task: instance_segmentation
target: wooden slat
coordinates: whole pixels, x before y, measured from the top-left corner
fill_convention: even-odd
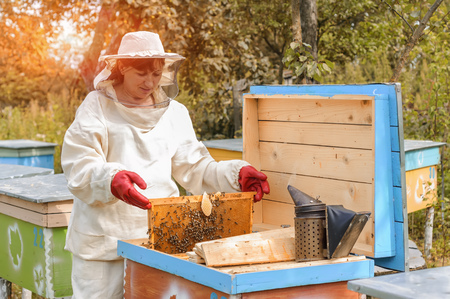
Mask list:
[[[58,213],[54,214],[47,214],[46,217],[46,223],[47,221],[46,227],[52,228],[55,227],[66,227],[68,226],[71,214],[69,213]]]
[[[260,142],[260,148],[261,170],[266,171],[286,172],[288,173],[345,180],[359,182],[372,183],[374,178],[374,164],[373,153],[369,150],[349,149],[326,147],[277,143]]]
[[[347,281],[340,281],[340,282],[306,285],[295,287],[268,290],[249,293],[243,293],[241,299],[263,299],[286,298],[300,298],[323,299],[362,299],[361,295],[356,292],[348,290],[347,285]]]
[[[203,264],[205,263],[205,261],[201,256],[196,253],[192,251],[190,252],[186,252],[186,254],[188,258],[188,260],[194,263]]]
[[[282,226],[278,225],[273,225],[265,223],[255,223],[254,221],[252,231],[255,233],[259,232],[263,232],[271,230],[279,229]]]
[[[277,227],[277,229],[272,229],[250,234],[241,235],[220,239],[221,244],[226,242],[231,243],[239,241],[243,241],[262,240],[279,237],[278,238],[284,237],[282,238],[289,238],[294,237],[294,231],[295,233],[294,227],[284,228]],[[200,242],[195,245],[195,248],[200,248],[204,244],[215,243],[220,242],[217,240],[208,241]]]
[[[0,202],[0,209],[1,213],[21,220],[34,224],[41,226],[46,227],[46,222],[45,215],[41,213],[36,212],[29,210],[23,209],[19,207]]]
[[[263,200],[263,223],[275,225],[290,225],[291,227],[295,227],[295,223],[294,219],[295,217],[295,213],[294,204],[283,203],[267,200]]]
[[[150,267],[138,262],[135,262],[130,259],[126,259],[126,263],[123,288],[124,288],[124,299],[149,298],[177,299],[184,298],[214,298],[211,294],[220,298],[233,298],[228,294],[217,290],[199,283],[194,280],[189,280],[169,272]]]
[[[73,200],[63,200],[65,201],[61,201],[51,202],[47,203],[47,213],[69,213],[72,211],[73,205]]]
[[[372,125],[374,120],[372,112],[372,100],[368,97],[362,96],[367,99],[362,100],[348,99],[349,100],[342,99],[338,100],[324,97],[320,98],[303,96],[297,97],[283,97],[266,97],[258,99],[258,120],[265,120],[294,121],[328,123],[355,124],[361,124]]]
[[[262,202],[260,201],[253,204],[253,222],[256,223],[262,223]]]
[[[250,265],[233,266],[221,267],[216,267],[216,269],[222,272],[230,274],[237,274],[257,272],[266,271],[274,271],[278,270],[299,268],[306,267],[326,265],[365,260],[367,258],[364,256],[350,256],[341,258],[333,259],[326,259],[314,261],[306,262],[297,262],[289,261],[285,262],[273,263]]]
[[[28,210],[33,211],[44,214],[55,213],[60,213],[71,212],[73,204],[73,200],[69,200],[59,201],[44,203],[38,203],[27,201],[22,199],[9,196],[0,193],[0,202]]]
[[[40,213],[47,213],[48,209],[48,208],[47,204],[42,204],[31,202],[21,199],[12,197],[2,194],[0,194],[0,202],[8,204],[12,206],[14,206],[33,211]]]
[[[277,262],[295,260],[295,242],[293,237],[291,238],[275,238],[260,240],[249,240],[230,242],[223,242],[219,241],[206,243],[201,245],[204,255],[205,262],[207,266],[223,266],[249,264]]]
[[[349,94],[346,95],[342,94],[338,94],[333,96],[317,95],[309,94],[305,95],[293,94],[246,94],[243,98],[254,99],[266,98],[271,99],[288,98],[300,100],[305,99],[322,99],[345,100],[373,100],[375,97],[367,95]]]
[[[315,198],[319,197],[321,201],[327,204],[341,204],[345,207],[351,207],[356,211],[373,211],[373,185],[371,184],[321,178],[296,175],[285,173],[278,173],[265,171],[270,185],[271,192],[263,198],[271,200],[292,204],[294,203],[286,187],[290,185]]]
[[[12,205],[0,202],[0,212],[3,214],[25,221],[39,226],[52,228],[53,227],[64,227],[68,226],[69,221],[70,217],[70,213],[65,213],[45,214],[25,209]]]
[[[259,121],[259,127],[260,141],[268,141],[316,145],[365,149],[373,149],[373,134],[371,126],[363,125],[343,125],[335,124],[313,123],[285,122],[273,121]]]
[[[243,144],[243,159],[253,165],[256,169],[260,170],[259,136],[258,119],[258,99],[248,98],[247,100],[244,95],[243,118],[243,140],[246,140]]]

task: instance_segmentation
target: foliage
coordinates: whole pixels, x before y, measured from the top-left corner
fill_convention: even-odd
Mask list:
[[[0,111],[0,140],[27,139],[54,143],[62,145],[65,132],[72,122],[77,108],[81,103],[80,99],[84,96],[75,91],[71,93],[55,94],[48,94],[48,100],[45,106],[39,105],[37,101],[31,101],[27,107],[13,107],[9,106],[4,108]],[[60,156],[61,146],[55,147],[55,154],[54,158],[55,162],[54,168],[56,173],[61,173]]]
[[[320,60],[316,61],[311,53],[308,49],[310,45],[304,43],[292,42],[289,49],[286,52],[283,61],[288,68],[292,70],[294,75],[299,78],[302,77],[312,78],[318,82],[322,81],[322,74],[327,73],[331,73],[332,69],[334,65],[331,61],[327,60]]]
[[[0,1],[0,70],[3,75],[0,81],[0,106],[27,104],[31,100],[44,104],[47,100],[47,93],[58,88],[62,78],[66,76],[66,66],[59,63],[53,45],[58,32],[52,24],[53,21],[57,21],[61,17],[56,12],[42,9],[39,2],[21,0],[23,1]],[[58,52],[64,52],[61,47]],[[44,1],[45,5],[49,3]]]

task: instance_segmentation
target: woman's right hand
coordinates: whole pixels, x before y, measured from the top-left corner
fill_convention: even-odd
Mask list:
[[[134,184],[136,184],[139,188],[143,189],[147,189],[147,184],[137,173],[124,170],[118,172],[114,177],[111,184],[111,191],[114,196],[123,201],[131,205],[138,207],[142,209],[151,209],[151,204],[147,198],[136,190]]]

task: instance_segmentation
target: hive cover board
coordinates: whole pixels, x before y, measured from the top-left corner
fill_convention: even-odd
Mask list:
[[[287,189],[287,185],[292,185],[329,205],[341,205],[353,211],[366,211],[370,213],[370,217],[355,245],[353,253],[374,257],[377,265],[401,271],[405,270],[405,230],[402,206],[405,189],[400,159],[404,159],[402,117],[398,115],[401,104],[400,88],[398,84],[370,84],[368,85],[318,85],[296,86],[252,86],[249,94],[244,95],[243,149],[244,159],[267,174],[271,187],[271,193],[260,202],[254,205],[254,223],[264,223],[277,225],[288,224],[293,225],[294,213],[294,205]]]

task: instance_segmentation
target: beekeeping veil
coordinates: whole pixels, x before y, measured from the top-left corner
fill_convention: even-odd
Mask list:
[[[161,89],[170,100],[175,98],[178,94],[177,73],[179,67],[185,58],[179,54],[171,53],[166,53],[158,34],[146,31],[126,33],[122,39],[117,55],[104,55],[99,58],[99,61],[105,61],[106,67],[98,74],[94,80],[94,88],[99,90],[101,82],[106,81],[111,74],[111,71],[116,64],[118,59],[155,58],[164,58],[165,64],[160,82]]]

